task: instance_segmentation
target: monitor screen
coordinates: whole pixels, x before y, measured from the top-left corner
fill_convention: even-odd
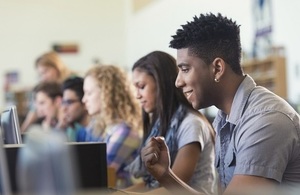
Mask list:
[[[79,190],[86,191],[91,191],[99,189],[103,189],[107,187],[107,171],[106,148],[106,143],[99,143],[85,142],[79,143],[75,142],[69,143],[68,141],[67,145],[74,151],[74,155],[77,168],[78,176]],[[11,190],[13,194],[21,194],[22,190],[20,188],[18,179],[21,179],[20,172],[18,174],[18,161],[21,165],[22,163],[21,159],[19,159],[20,155],[19,151],[26,145],[20,144],[15,145],[9,144],[11,145],[5,145],[4,147],[6,154],[8,170],[10,180],[9,181],[11,185]],[[34,158],[35,155],[31,155],[26,158]],[[48,161],[52,164],[53,162]]]
[[[9,174],[7,163],[7,160],[5,152],[3,146],[2,136],[0,132],[0,194],[4,195],[8,195],[12,194],[11,191],[10,179]]]
[[[6,144],[21,144],[22,142],[22,141],[19,122],[17,112],[16,106],[10,106],[1,113],[1,127],[3,143]]]

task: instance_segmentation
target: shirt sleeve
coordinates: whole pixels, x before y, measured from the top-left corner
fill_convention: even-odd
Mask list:
[[[178,147],[179,149],[184,146],[190,143],[194,142],[198,142],[201,146],[201,150],[203,150],[203,146],[205,145],[206,140],[208,140],[209,129],[201,119],[200,117],[194,114],[189,113],[182,122],[178,130],[178,137],[177,135],[178,143]]]
[[[235,143],[236,149],[236,166],[234,174],[239,174],[254,175],[273,179],[281,182],[283,174],[287,166],[288,162],[292,157],[292,152],[297,142],[297,133],[293,123],[289,117],[279,112],[273,111],[275,112],[266,112],[247,119],[247,121],[243,121],[243,125],[237,135]]]
[[[118,171],[121,165],[127,161],[130,157],[138,148],[140,143],[140,139],[137,132],[131,131],[131,130],[128,126],[124,125],[118,125],[110,137],[107,141],[107,158],[108,164],[109,166],[113,166]]]

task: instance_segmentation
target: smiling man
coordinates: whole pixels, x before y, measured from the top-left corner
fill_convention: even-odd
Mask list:
[[[292,107],[284,100],[261,86],[257,86],[253,79],[248,75],[244,75],[240,62],[241,57],[240,26],[230,19],[220,14],[202,14],[181,27],[173,37],[169,45],[177,50],[177,61],[179,72],[176,82],[176,86],[182,89],[188,99],[197,110],[211,106],[216,106],[219,110],[213,124],[216,132],[216,158],[215,165],[219,174],[222,194],[244,194],[246,188],[255,189],[265,188],[272,189],[278,186],[300,186],[300,180],[300,117]],[[172,171],[169,167],[168,149],[163,139],[157,137],[153,143],[153,149],[158,154],[158,158],[143,158],[148,169],[161,185],[174,192],[197,193],[182,182]]]

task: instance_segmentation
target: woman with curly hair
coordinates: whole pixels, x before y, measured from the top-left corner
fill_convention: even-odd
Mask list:
[[[126,166],[136,157],[141,141],[139,130],[141,129],[140,110],[131,90],[130,83],[125,72],[113,65],[104,65],[100,66],[95,66],[88,71],[84,79],[84,96],[82,100],[85,105],[88,112],[93,118],[89,128],[88,127],[84,134],[79,134],[78,141],[99,141],[107,143],[107,164],[115,169],[118,177],[117,184],[118,188],[124,187],[131,185],[130,178],[130,174],[123,169]]]

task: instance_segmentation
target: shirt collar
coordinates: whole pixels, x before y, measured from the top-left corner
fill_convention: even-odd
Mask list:
[[[238,88],[234,97],[231,108],[230,114],[228,118],[228,121],[231,123],[236,125],[238,121],[241,117],[244,111],[246,105],[251,93],[256,86],[256,84],[254,80],[248,75],[246,75],[244,79]]]
[[[231,110],[229,116],[225,115],[227,114],[222,111],[220,109],[214,122],[216,124],[225,119],[226,121],[236,125],[238,121],[241,117],[244,111],[245,107],[247,103],[248,98],[249,98],[251,93],[256,86],[256,84],[252,78],[248,75],[246,75],[244,79],[241,83],[236,92],[232,103]]]

